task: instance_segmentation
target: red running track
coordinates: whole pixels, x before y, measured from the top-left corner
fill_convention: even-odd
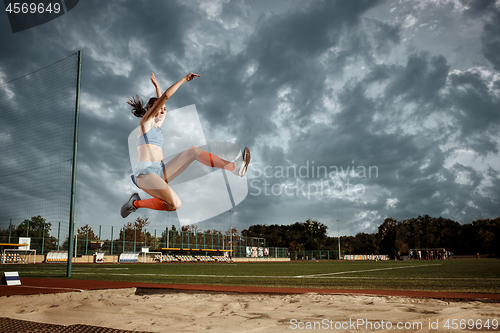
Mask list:
[[[307,293],[328,294],[353,295],[396,296],[422,298],[449,299],[458,300],[483,300],[500,302],[500,294],[474,293],[444,292],[416,291],[394,290],[369,290],[335,289],[292,288],[250,287],[177,284],[144,283],[138,282],[103,281],[89,280],[34,278],[21,278],[21,285],[15,286],[0,285],[0,296],[25,295],[70,292],[77,292],[85,290],[115,289],[126,288],[136,288],[178,291],[226,292],[235,293],[283,294],[303,294]]]

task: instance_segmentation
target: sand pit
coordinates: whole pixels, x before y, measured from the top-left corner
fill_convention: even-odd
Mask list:
[[[445,328],[446,321],[460,325],[460,320],[474,320],[475,326],[481,318],[483,325],[488,319],[491,327],[494,318],[498,322],[500,318],[500,303],[488,303],[476,301],[451,302],[443,300],[385,296],[322,295],[316,294],[287,295],[243,294],[172,291],[159,290],[152,294],[141,289],[129,288],[127,289],[99,290],[53,294],[1,297],[0,304],[3,317],[62,325],[84,324],[126,330],[157,332],[274,332],[297,331],[378,332],[407,331],[434,332],[459,331]],[[486,330],[473,326],[475,331]]]

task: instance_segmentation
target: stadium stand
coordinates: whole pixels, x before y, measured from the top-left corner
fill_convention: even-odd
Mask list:
[[[344,255],[344,260],[378,260],[376,261],[385,260],[389,260],[389,256],[387,255]]]
[[[10,253],[6,253],[8,254],[1,254],[0,257],[0,262],[3,263],[24,263],[25,261],[24,259],[19,256],[19,254],[15,253],[14,254]]]
[[[51,251],[45,255],[45,263],[67,263],[68,259],[68,252],[66,251]]]
[[[154,261],[159,262],[228,262],[230,259],[224,256],[205,256],[197,255],[197,256],[178,254],[180,255],[162,254],[156,254],[153,258]]]
[[[215,260],[210,256],[195,256],[195,259],[200,262],[214,262]]]
[[[119,258],[119,262],[138,262],[139,254],[141,253],[137,252],[124,252],[120,254]]]

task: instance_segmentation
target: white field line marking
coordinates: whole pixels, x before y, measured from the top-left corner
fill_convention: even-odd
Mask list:
[[[411,266],[393,267],[383,268],[364,270],[352,271],[336,272],[332,273],[316,274],[310,275],[296,276],[299,277],[315,277],[333,275],[345,274],[354,273],[366,272],[379,271],[388,270],[401,269],[418,267],[433,266],[440,266],[443,264],[430,264],[428,265],[415,265]]]
[[[130,274],[122,273],[110,273],[106,275],[130,276],[134,275],[135,276],[151,276],[174,277],[205,277],[228,278],[297,278],[293,276],[253,276],[231,275],[207,275],[185,274],[161,274],[139,273]],[[98,273],[74,273],[77,274],[100,274]]]
[[[106,275],[125,276],[141,276],[176,277],[202,277],[225,278],[272,278],[291,279],[304,278],[327,279],[352,279],[393,280],[462,280],[483,280],[500,281],[500,278],[431,278],[409,277],[356,277],[334,276],[267,276],[263,276],[221,275],[205,275],[183,274],[155,274],[143,273],[129,274],[115,273],[111,273]],[[77,274],[82,274],[93,275],[99,273],[74,273]]]
[[[51,274],[55,272],[55,271],[60,272],[58,271],[62,271],[66,272],[66,269],[64,268],[59,268],[55,269],[51,269],[46,273]],[[72,268],[72,273],[78,272],[82,272],[88,270],[84,268]],[[102,270],[129,270],[129,268],[99,268]],[[41,271],[20,271],[18,272],[25,273],[31,273],[29,274],[38,273],[42,274],[45,272]]]
[[[20,285],[16,286],[19,287],[35,288],[44,289],[49,289],[66,290],[78,291],[82,292],[84,291],[83,289],[69,288],[51,287],[34,286]]]

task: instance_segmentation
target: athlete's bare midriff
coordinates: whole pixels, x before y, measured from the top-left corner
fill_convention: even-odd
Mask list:
[[[139,161],[159,161],[163,160],[163,152],[162,147],[150,144],[144,144],[137,147],[139,157],[138,158]]]

